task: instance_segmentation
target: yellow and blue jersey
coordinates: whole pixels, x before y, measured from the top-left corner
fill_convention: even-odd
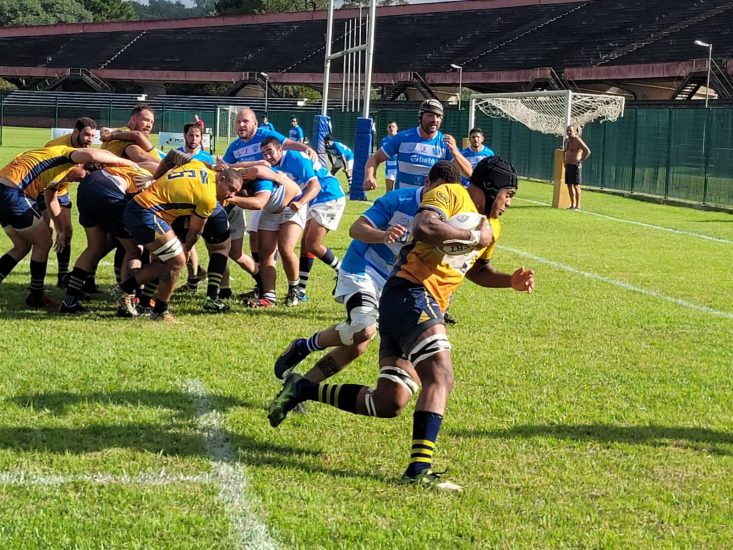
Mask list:
[[[25,195],[32,199],[36,200],[45,188],[58,189],[61,193],[67,184],[62,182],[68,173],[76,164],[69,158],[75,149],[70,147],[62,146],[53,146],[27,151],[15,157],[10,163],[0,170],[0,176],[19,187]]]
[[[130,141],[112,140],[113,141],[103,142],[101,148],[112,152],[118,156],[128,158],[125,152],[127,147],[134,143]],[[158,155],[154,147],[147,152],[153,159],[158,160]],[[117,131],[126,132],[133,131],[130,127],[121,127]]]
[[[152,174],[145,169],[137,166],[106,166],[103,170],[111,179],[119,190],[126,194],[133,195],[139,192],[136,184],[136,179],[140,178],[145,179],[152,179]]]
[[[396,276],[423,285],[435,299],[443,312],[447,309],[451,296],[462,281],[467,271],[479,260],[490,260],[501,232],[501,225],[498,219],[490,218],[489,222],[493,230],[493,241],[488,247],[472,250],[460,255],[447,255],[435,246],[419,241],[414,241],[402,249],[393,272]],[[478,213],[468,191],[459,183],[441,185],[424,194],[419,210],[432,210],[438,213],[444,221],[460,213]]]
[[[63,146],[70,147],[74,147],[72,143],[72,133],[62,135],[47,142],[44,147]]]
[[[139,205],[152,211],[158,216],[170,224],[179,217],[193,215],[203,218],[208,218],[213,212],[217,204],[216,189],[216,173],[198,161],[193,161],[170,171],[154,182],[152,186],[136,195],[134,199]]]

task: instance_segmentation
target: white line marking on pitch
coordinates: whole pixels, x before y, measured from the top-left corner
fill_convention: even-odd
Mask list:
[[[274,549],[278,546],[270,536],[266,526],[257,519],[247,497],[248,482],[244,471],[237,462],[233,450],[221,428],[222,422],[220,413],[214,409],[212,401],[200,380],[186,380],[184,390],[194,398],[198,428],[204,439],[206,450],[213,463],[216,483],[219,488],[219,496],[230,516],[235,534],[242,548],[263,549]]]
[[[182,475],[170,474],[164,471],[153,473],[145,473],[133,475],[123,474],[118,475],[101,473],[71,475],[41,474],[19,471],[1,471],[0,476],[0,486],[58,486],[66,484],[87,483],[101,485],[124,485],[157,486],[177,484],[210,484],[215,481],[210,474],[192,475]]]
[[[690,309],[699,311],[719,317],[733,319],[733,313],[719,310],[663,294],[659,292],[634,285],[590,272],[584,271],[565,264],[561,263],[513,248],[499,245],[499,248],[523,257],[569,272],[617,286],[622,288],[648,296],[657,298]]]
[[[631,220],[621,218],[598,213],[591,212],[586,210],[580,210],[575,212],[606,219],[639,226],[673,233],[726,244],[733,244],[733,240],[730,240],[692,232],[685,231],[667,227]],[[517,200],[550,207],[549,203],[517,197]]]

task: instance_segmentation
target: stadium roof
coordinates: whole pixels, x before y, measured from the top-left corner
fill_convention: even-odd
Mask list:
[[[433,89],[456,88],[460,73],[450,65],[462,66],[462,84],[478,91],[513,91],[542,88],[570,88],[628,93],[641,98],[690,96],[701,87],[701,74],[707,71],[707,51],[692,43],[697,39],[713,44],[713,58],[721,70],[714,72],[713,86],[722,95],[729,78],[728,59],[733,56],[733,39],[727,22],[733,12],[731,0],[509,0],[459,1],[378,8],[373,82],[395,97],[413,85],[427,94]],[[151,21],[70,24],[0,29],[0,75],[8,77],[31,77],[60,80],[83,69],[102,81],[126,80],[157,82],[256,82],[266,72],[271,84],[303,84],[319,87],[322,80],[327,15],[326,11]],[[359,9],[337,9],[333,48],[340,51],[348,37],[348,28],[359,29]],[[332,64],[332,86],[341,90],[342,61]]]

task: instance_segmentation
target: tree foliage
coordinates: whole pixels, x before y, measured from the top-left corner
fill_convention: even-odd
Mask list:
[[[134,20],[138,19],[137,15],[130,2],[123,0],[78,0],[87,10],[93,14],[93,19],[95,22],[116,21]]]
[[[94,19],[93,14],[80,3],[75,0],[0,0],[0,26],[15,26],[44,25],[60,23],[90,22]]]
[[[178,0],[173,2],[165,0],[150,0],[147,4],[131,1],[130,4],[139,18],[143,20],[199,17],[211,15],[215,15],[215,0],[197,0],[194,6],[188,7]]]

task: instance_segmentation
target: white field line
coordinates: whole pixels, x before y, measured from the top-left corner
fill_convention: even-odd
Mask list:
[[[251,506],[247,494],[248,482],[244,471],[237,462],[233,450],[221,428],[222,424],[221,415],[216,411],[204,385],[198,380],[186,380],[185,391],[194,398],[198,428],[204,439],[206,450],[213,463],[215,481],[219,489],[219,496],[230,518],[235,537],[241,548],[262,549],[274,549],[278,546],[270,536],[266,526],[257,519]]]
[[[210,474],[192,475],[181,475],[171,474],[164,471],[153,473],[145,473],[133,475],[123,474],[116,475],[112,474],[98,473],[70,475],[40,474],[20,471],[2,471],[0,475],[0,486],[38,486],[53,487],[68,484],[86,483],[100,485],[156,486],[179,484],[210,484],[215,481]]]
[[[592,279],[600,281],[634,292],[647,296],[663,300],[683,307],[701,312],[718,317],[733,319],[733,313],[715,309],[702,305],[687,301],[663,294],[659,292],[634,285],[597,274],[579,269],[574,267],[513,248],[499,245],[499,248],[528,259],[565,271]]]
[[[662,226],[606,215],[592,212],[585,210],[580,210],[575,212],[610,220],[639,226],[643,227],[701,239],[726,244],[733,244],[733,240],[715,237],[698,233],[690,232]],[[517,197],[515,200],[551,207],[550,203]]]

